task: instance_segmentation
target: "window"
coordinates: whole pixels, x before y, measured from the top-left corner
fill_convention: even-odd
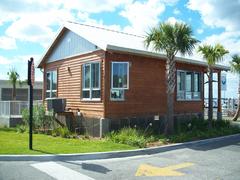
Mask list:
[[[124,90],[128,89],[129,87],[129,63],[127,62],[112,62],[111,77],[111,100],[124,100]]]
[[[201,92],[200,94],[201,88],[201,84],[200,86],[201,80],[201,74],[197,72],[179,71],[177,71],[177,100],[200,100],[201,96],[200,98]]]
[[[57,96],[57,71],[48,71],[46,74],[46,98],[53,98]]]
[[[84,64],[83,67],[83,75],[82,94],[82,98],[85,99],[99,100],[100,98],[100,63],[98,62],[96,63],[92,63]]]

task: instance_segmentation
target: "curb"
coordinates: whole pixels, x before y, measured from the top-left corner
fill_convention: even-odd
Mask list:
[[[153,147],[142,149],[131,150],[119,151],[104,152],[90,153],[67,154],[59,154],[55,155],[50,154],[44,155],[0,155],[0,161],[69,161],[82,160],[80,161],[90,160],[118,158],[129,157],[134,156],[145,155],[149,155],[163,152],[170,151],[178,149],[185,148],[196,145],[202,145],[207,144],[213,142],[218,142],[218,141],[230,139],[231,140],[239,140],[240,142],[240,133],[238,134],[231,135],[207,139],[181,143],[172,144],[158,147]]]

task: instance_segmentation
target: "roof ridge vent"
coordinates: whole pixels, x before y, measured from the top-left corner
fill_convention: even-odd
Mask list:
[[[104,30],[118,33],[128,35],[137,37],[142,38],[144,38],[144,36],[142,36],[134,34],[124,32],[115,30],[102,27],[92,25],[80,23],[71,21],[66,21],[73,24],[75,24],[85,26],[95,28]]]

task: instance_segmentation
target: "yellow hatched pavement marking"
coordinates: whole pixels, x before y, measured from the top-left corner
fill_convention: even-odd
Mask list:
[[[195,164],[191,163],[182,163],[180,164],[174,165],[161,168],[153,166],[146,164],[144,164],[140,165],[135,175],[136,176],[181,176],[185,175],[184,173],[177,171],[176,170],[192,166]]]

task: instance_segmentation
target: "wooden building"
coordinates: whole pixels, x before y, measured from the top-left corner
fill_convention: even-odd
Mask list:
[[[38,67],[44,70],[44,90],[43,99],[54,98],[66,98],[66,111],[71,110],[80,122],[77,126],[84,126],[92,134],[98,136],[123,124],[123,119],[131,125],[140,124],[142,120],[156,122],[153,120],[164,121],[167,109],[165,74],[165,55],[153,52],[144,47],[144,37],[92,26],[69,22],[63,26],[50,46],[40,61]],[[176,117],[190,115],[203,116],[204,106],[204,87],[203,76],[207,66],[205,62],[181,57],[177,57],[177,70],[176,75],[177,81],[175,97],[175,113]],[[215,65],[215,71],[220,76],[221,70],[228,70],[228,67],[220,65]],[[219,97],[221,97],[221,92],[219,89]],[[219,112],[221,112],[221,107],[218,108]],[[91,129],[90,126],[95,127]]]

